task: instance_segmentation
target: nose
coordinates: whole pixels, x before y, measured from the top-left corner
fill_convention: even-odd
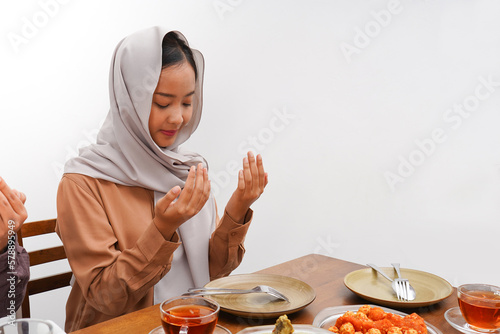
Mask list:
[[[167,122],[171,124],[176,124],[174,125],[180,126],[183,122],[183,117],[182,110],[180,106],[172,108],[171,107],[170,113],[167,118]]]

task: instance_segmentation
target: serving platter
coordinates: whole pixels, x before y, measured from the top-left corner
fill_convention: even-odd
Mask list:
[[[315,326],[309,325],[304,325],[298,324],[300,325],[293,325],[294,330],[293,334],[333,334],[329,331]],[[248,327],[236,333],[238,334],[271,334],[275,326],[273,325],[263,325],[265,326],[260,326]]]
[[[339,318],[348,311],[356,312],[362,305],[342,305],[344,306],[330,307],[326,308],[320,311],[316,316],[313,321],[313,325],[320,328],[327,329],[334,325]],[[396,314],[404,317],[408,315],[408,314],[399,311],[384,307],[381,307],[377,305],[368,305],[374,307],[378,307],[382,308],[386,312]],[[443,334],[441,331],[429,323],[425,322],[429,334]]]

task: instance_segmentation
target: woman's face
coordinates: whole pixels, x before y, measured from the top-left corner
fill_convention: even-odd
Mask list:
[[[153,95],[152,105],[149,120],[149,131],[152,138],[157,145],[161,147],[166,147],[173,144],[181,128],[187,124],[192,117],[193,109],[192,105],[195,88],[195,74],[193,68],[185,61],[182,63],[173,65],[163,69],[161,72],[158,84]]]

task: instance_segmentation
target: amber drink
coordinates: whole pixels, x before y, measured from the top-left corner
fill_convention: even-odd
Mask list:
[[[458,300],[461,312],[466,322],[474,329],[485,332],[496,330],[500,328],[500,288],[492,285],[480,284],[466,284],[458,287],[457,291],[458,295]]]
[[[214,301],[201,297],[189,297],[178,297],[165,301],[160,305],[162,326],[166,334],[212,334],[216,326],[219,312],[219,305]]]

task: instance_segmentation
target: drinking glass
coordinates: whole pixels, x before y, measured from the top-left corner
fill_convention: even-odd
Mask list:
[[[193,296],[180,296],[162,302],[160,306],[162,326],[166,334],[212,334],[216,326],[220,308],[217,302],[203,297]]]
[[[11,321],[0,324],[0,333],[3,334],[54,334],[54,328],[52,324],[48,322],[43,320],[33,319],[19,319]]]
[[[465,284],[458,287],[457,291],[460,310],[465,320],[472,329],[483,332],[493,331],[500,328],[500,287],[486,284]]]

